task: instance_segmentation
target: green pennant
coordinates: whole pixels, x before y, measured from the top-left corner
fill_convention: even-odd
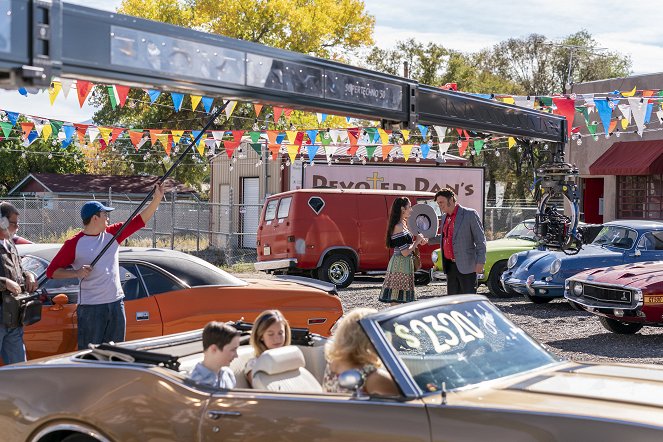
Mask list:
[[[580,112],[583,116],[587,125],[588,121],[589,123],[589,112],[586,106],[580,106],[575,108],[577,112]]]
[[[377,146],[375,145],[367,145],[366,147],[367,155],[368,159],[373,158],[374,154],[374,152]]]
[[[9,137],[9,135],[13,127],[11,123],[7,122],[0,122],[0,126],[5,137]]]
[[[251,143],[251,146],[255,152],[259,155],[262,155],[262,143]],[[251,134],[252,138],[254,137]]]
[[[56,139],[57,137],[57,136],[61,129],[63,125],[63,121],[51,120],[50,123],[53,133]]]
[[[474,140],[474,149],[476,154],[478,155],[482,149],[485,143],[485,140],[477,139],[478,140]]]
[[[597,129],[598,123],[594,123],[592,124],[588,123],[587,125],[588,131],[591,133],[589,134],[595,135]]]
[[[257,143],[258,142],[260,138],[261,132],[253,131],[250,132],[250,137],[253,143]]]
[[[553,101],[552,97],[542,96],[538,97],[537,97],[543,106],[552,106],[553,102]]]
[[[330,145],[332,141],[330,133],[326,131],[322,131],[324,132],[320,132],[321,144],[324,146]]]

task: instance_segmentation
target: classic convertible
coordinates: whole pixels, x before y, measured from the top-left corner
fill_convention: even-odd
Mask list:
[[[349,441],[388,442],[405,441],[552,441],[597,440],[605,441],[660,440],[663,436],[663,366],[577,364],[559,360],[509,321],[482,295],[465,295],[439,298],[394,307],[361,319],[360,324],[401,391],[394,397],[371,397],[361,391],[362,377],[354,370],[342,373],[340,382],[354,394],[324,393],[320,385],[324,369],[324,338],[295,330],[294,345],[273,350],[254,366],[254,390],[242,384],[230,391],[196,385],[186,375],[201,358],[200,331],[86,350],[0,369],[0,422],[4,441],[56,442],[165,441]],[[242,370],[253,349],[243,344],[231,366],[240,382],[244,382]]]
[[[507,271],[502,274],[501,280],[505,289],[515,291],[525,296],[534,303],[547,303],[553,299],[564,296],[564,281],[575,274],[589,269],[663,259],[663,250],[656,249],[646,244],[647,238],[663,233],[663,222],[647,221],[628,220],[607,222],[592,243],[584,246],[577,255],[568,255],[562,252],[532,250],[515,254],[509,258]]]
[[[644,326],[663,327],[663,262],[658,261],[595,269],[582,272],[566,280],[565,298],[575,307],[597,315],[602,325],[609,331],[619,334],[634,334]],[[663,232],[659,232],[643,240],[652,248],[663,250]],[[643,248],[642,253],[647,254],[651,251]]]
[[[277,280],[261,279],[240,279],[196,257],[173,250],[121,247],[119,254],[121,283],[124,291],[127,323],[127,340],[158,336],[202,328],[210,320],[235,320],[242,317],[251,321],[264,309],[278,308],[288,315],[293,326],[309,328],[317,333],[328,336],[332,327],[344,312],[333,285],[312,279],[297,277],[283,277]],[[41,321],[24,328],[25,343],[29,359],[73,351],[77,348],[76,305],[79,287],[78,279],[46,280],[45,269],[61,245],[18,245],[24,267],[37,275],[43,304]]]

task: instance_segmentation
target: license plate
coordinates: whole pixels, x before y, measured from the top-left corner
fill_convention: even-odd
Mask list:
[[[271,248],[269,246],[265,246],[263,249],[263,255],[270,255],[271,253]]]
[[[645,303],[652,304],[663,304],[663,296],[645,296],[645,300],[644,298]]]

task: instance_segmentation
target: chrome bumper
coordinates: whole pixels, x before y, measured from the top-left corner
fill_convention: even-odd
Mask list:
[[[297,258],[291,258],[289,259],[285,259],[266,261],[259,261],[254,263],[254,268],[258,271],[281,270],[285,270],[295,268],[297,263]]]

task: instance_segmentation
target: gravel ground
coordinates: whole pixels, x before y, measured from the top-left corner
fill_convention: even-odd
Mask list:
[[[507,317],[558,356],[578,361],[646,363],[663,364],[663,329],[646,327],[634,335],[619,335],[606,331],[594,315],[574,310],[565,300],[555,300],[548,304],[536,305],[520,297],[503,299],[491,299],[494,303]],[[350,287],[338,290],[345,311],[357,307],[372,307],[378,309],[383,309],[389,306],[378,301],[382,278],[378,277],[358,277]],[[446,283],[436,282],[416,289],[418,299],[428,299],[446,294]],[[268,275],[251,273],[239,276],[264,278]],[[479,288],[479,294],[488,294],[487,288],[483,286]]]

